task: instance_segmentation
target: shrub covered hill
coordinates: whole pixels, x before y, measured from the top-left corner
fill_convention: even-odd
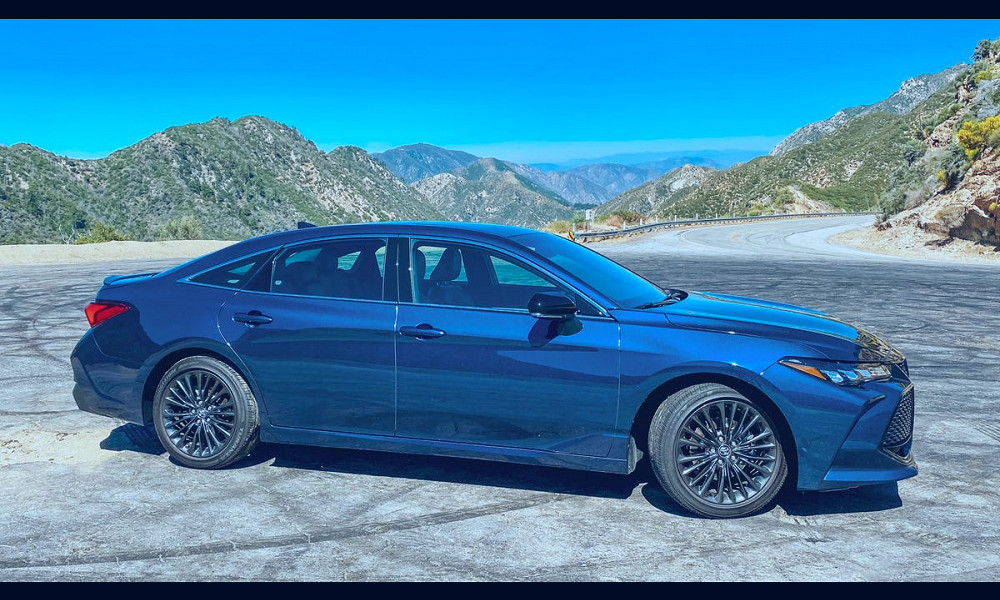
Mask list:
[[[99,160],[79,160],[58,156],[24,143],[0,148],[0,243],[35,243],[69,241],[98,231],[103,238],[119,236],[142,240],[194,237],[233,239],[294,227],[299,219],[321,224],[394,219],[433,219],[442,217],[425,199],[358,147],[339,147],[326,154],[292,128],[261,117],[245,117],[232,122],[219,117],[205,123],[172,127]]]
[[[882,211],[884,219],[947,193],[954,195],[966,182],[979,188],[957,196],[979,198],[974,215],[965,220],[968,210],[953,208],[944,211],[955,235],[982,237],[982,211],[990,212],[993,202],[985,199],[990,193],[979,185],[988,180],[996,153],[996,136],[987,118],[997,114],[999,74],[997,63],[1000,40],[980,42],[975,51],[972,64],[959,64],[940,73],[920,76],[903,83],[901,89],[884,101],[870,106],[847,109],[823,122],[800,128],[770,154],[707,176],[699,185],[677,194],[676,186],[652,183],[624,192],[606,206],[650,206],[649,217],[755,214],[777,210],[810,211],[836,209]],[[973,226],[963,225],[968,221],[980,224]]]
[[[494,158],[482,158],[467,166],[418,181],[411,185],[427,198],[431,205],[449,219],[537,227],[552,221],[573,217],[574,209],[567,200],[516,172],[509,164]]]

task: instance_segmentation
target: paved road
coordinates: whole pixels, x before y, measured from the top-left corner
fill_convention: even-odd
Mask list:
[[[831,232],[858,224],[858,219],[831,218],[673,231],[598,246],[602,251],[661,284],[692,290],[713,290],[799,303],[825,310],[886,336],[908,354],[917,391],[916,453],[921,475],[896,485],[833,493],[790,493],[770,512],[747,519],[719,522],[692,518],[673,506],[644,469],[628,477],[468,461],[268,445],[238,467],[216,473],[186,469],[171,463],[147,430],[74,410],[68,354],[87,326],[81,310],[106,274],[164,268],[167,262],[0,268],[0,558],[0,580],[151,579],[230,579],[717,580],[841,580],[1000,579],[1000,495],[1000,457],[998,292],[1000,267],[893,259],[830,246],[824,241]]]

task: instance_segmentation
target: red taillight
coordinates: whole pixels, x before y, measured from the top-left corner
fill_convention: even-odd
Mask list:
[[[131,308],[128,304],[118,302],[100,301],[95,301],[86,306],[85,311],[90,326],[94,327],[111,318],[127,311]]]

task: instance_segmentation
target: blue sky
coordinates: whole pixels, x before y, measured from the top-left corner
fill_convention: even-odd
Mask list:
[[[424,142],[522,162],[554,162],[626,152],[736,148],[765,151],[801,125],[825,118],[844,107],[877,102],[893,92],[904,79],[968,60],[978,39],[1000,37],[1000,19],[911,21],[0,21],[5,58],[0,65],[0,144],[27,142],[57,153],[86,158],[102,156],[173,125],[259,114],[293,126],[324,149],[351,143],[375,152],[406,143]]]

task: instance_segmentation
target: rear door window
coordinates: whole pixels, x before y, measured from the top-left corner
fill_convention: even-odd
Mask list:
[[[275,261],[270,284],[270,293],[349,299],[383,300],[386,238],[348,238],[296,245],[285,249]]]

